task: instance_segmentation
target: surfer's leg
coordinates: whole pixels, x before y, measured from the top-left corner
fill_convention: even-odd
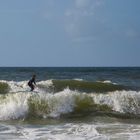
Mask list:
[[[31,87],[31,91],[35,90],[34,89],[34,85],[29,86]]]
[[[30,83],[28,83],[28,85],[31,89],[32,92],[34,89],[34,85]]]

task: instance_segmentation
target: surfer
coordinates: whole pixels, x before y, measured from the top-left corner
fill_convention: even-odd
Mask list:
[[[32,78],[28,83],[28,85],[31,89],[31,91],[33,91],[35,87],[36,83],[35,81],[36,77],[36,75],[33,75]]]

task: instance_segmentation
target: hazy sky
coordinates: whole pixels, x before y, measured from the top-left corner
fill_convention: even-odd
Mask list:
[[[140,0],[0,0],[0,66],[140,66]]]

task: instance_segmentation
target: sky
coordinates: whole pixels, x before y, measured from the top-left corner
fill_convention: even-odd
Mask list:
[[[57,67],[62,66],[89,66],[93,67],[100,66],[140,66],[140,0],[0,0],[0,66],[31,66],[29,67],[36,66],[46,67],[55,66]]]

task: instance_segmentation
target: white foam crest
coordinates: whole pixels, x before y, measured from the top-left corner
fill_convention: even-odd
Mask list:
[[[7,82],[6,80],[0,80],[0,82],[4,83],[8,83]]]
[[[76,78],[73,80],[79,81],[83,81],[83,79],[77,78]]]
[[[52,86],[50,85],[54,85],[53,84],[52,80],[47,80],[45,81],[41,81],[36,84],[38,84],[43,85],[47,87]]]
[[[76,91],[71,91],[70,89],[66,89],[62,91],[55,94],[50,94],[44,93],[38,92],[40,93],[33,92],[35,93],[29,92],[24,92],[12,93],[5,95],[0,95],[0,120],[5,120],[22,118],[26,117],[26,114],[30,111],[29,109],[28,102],[30,102],[30,100],[28,101],[29,98],[34,99],[37,104],[36,100],[40,102],[42,101],[40,100],[46,101],[41,105],[48,104],[49,111],[46,115],[43,111],[42,113],[42,117],[46,118],[49,117],[54,117],[52,118],[58,117],[62,114],[64,114],[72,112],[74,107],[75,107],[75,95],[79,95],[82,99],[82,95]],[[38,109],[37,107],[36,109]],[[39,110],[38,111],[39,113]]]
[[[117,85],[117,83],[115,83],[109,80],[104,80],[106,81],[98,81],[96,82],[104,83]]]
[[[12,81],[8,82],[8,83],[11,89],[11,92],[18,92],[27,91],[28,90],[29,92],[29,88],[27,84],[28,82],[28,81],[14,82],[16,81]]]
[[[94,98],[95,103],[100,104],[106,104],[113,108],[114,111],[117,111],[123,113],[127,113],[140,114],[140,92],[134,91],[116,91],[114,92],[110,92],[107,94],[92,94],[93,100]]]
[[[25,116],[28,110],[27,101],[30,96],[30,94],[26,93],[17,93],[15,94],[11,94],[5,95],[7,96],[3,99],[1,99],[0,108],[0,120],[6,120],[13,119],[17,119]]]
[[[10,81],[0,80],[0,82],[2,82],[7,83],[10,87],[10,93],[26,92],[30,91],[30,89],[28,85],[28,81],[19,81],[21,82],[14,81]],[[36,83],[37,85],[41,85],[47,87],[52,86],[50,85],[54,85],[53,84],[52,80],[47,80],[45,81],[41,81]],[[42,92],[44,91],[42,90],[40,90],[42,89],[37,87],[36,86],[35,91]]]
[[[28,91],[31,89],[29,88],[27,83],[29,82],[27,81],[22,81],[18,82],[14,81],[10,81],[0,80],[0,82],[3,82],[8,84],[10,88],[10,92],[16,92],[14,93],[19,92],[23,92]]]
[[[67,113],[72,112],[75,105],[75,100],[74,95],[79,94],[75,91],[71,91],[71,90],[67,88],[67,89],[64,90],[55,94],[39,94],[40,98],[46,101],[48,104],[50,111],[50,113],[49,114],[45,114],[44,117],[58,117],[62,114],[66,114]]]

